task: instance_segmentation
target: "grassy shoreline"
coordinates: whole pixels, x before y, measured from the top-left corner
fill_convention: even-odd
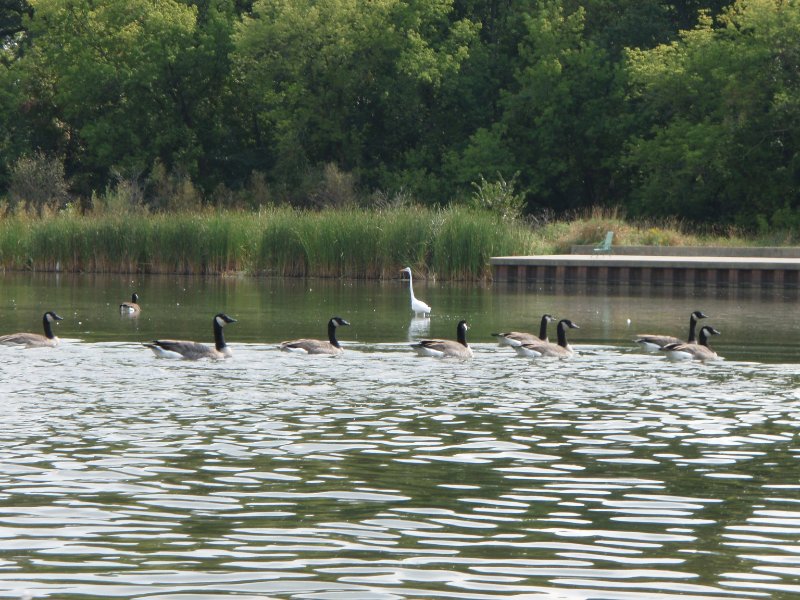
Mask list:
[[[101,214],[82,215],[70,210],[40,217],[21,212],[0,217],[0,269],[11,270],[112,273],[195,274],[243,273],[257,275],[377,278],[396,275],[397,268],[408,265],[427,276],[451,280],[476,280],[490,277],[489,257],[501,255],[567,252],[572,244],[597,243],[609,229],[615,231],[616,244],[667,245],[758,245],[754,241],[735,236],[701,236],[682,233],[679,228],[631,224],[609,212],[533,227],[519,220],[503,219],[493,213],[464,207],[437,209],[411,206],[379,210],[357,209],[328,209],[320,211],[303,211],[275,206],[255,212],[236,211],[154,214],[139,211],[121,215]]]

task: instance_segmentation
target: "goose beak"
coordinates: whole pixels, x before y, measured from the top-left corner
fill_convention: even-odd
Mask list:
[[[54,313],[53,315],[55,320],[59,321],[64,319],[62,317]]]

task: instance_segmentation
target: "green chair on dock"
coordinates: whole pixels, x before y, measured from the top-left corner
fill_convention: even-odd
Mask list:
[[[610,254],[612,251],[612,245],[614,233],[613,231],[608,231],[606,235],[604,240],[597,246],[592,250],[596,254]]]

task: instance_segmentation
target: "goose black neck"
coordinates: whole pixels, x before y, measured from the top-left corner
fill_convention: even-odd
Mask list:
[[[43,316],[43,323],[45,335],[49,339],[54,339],[55,336],[52,329],[52,324],[47,315]]]
[[[328,324],[328,334],[329,342],[335,347],[339,348],[341,347],[336,337],[336,332],[337,326],[333,320],[330,320]]]
[[[689,343],[696,343],[696,331],[697,319],[693,313],[690,318],[689,335],[687,341]]]
[[[214,332],[215,346],[218,351],[222,351],[226,347],[226,343],[224,339],[223,328],[215,317],[213,321]]]
[[[560,321],[557,327],[558,345],[562,347],[567,348],[566,328],[564,321]]]
[[[457,341],[461,344],[466,347],[468,346],[466,338],[466,328],[462,325],[457,326]]]
[[[700,330],[699,339],[699,344],[708,348],[708,336],[705,329],[704,328]]]
[[[547,339],[547,332],[548,318],[547,316],[543,316],[540,323],[539,337],[542,341]]]

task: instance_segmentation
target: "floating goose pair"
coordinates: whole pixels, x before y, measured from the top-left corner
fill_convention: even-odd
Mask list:
[[[0,336],[0,344],[11,346],[23,346],[27,348],[46,347],[54,347],[58,345],[59,341],[52,331],[52,323],[63,319],[53,311],[44,312],[43,321],[44,335],[24,332],[9,334]]]
[[[536,336],[530,333],[516,332],[495,333],[491,334],[498,338],[499,346],[512,346],[518,355],[531,358],[550,357],[567,358],[574,354],[573,348],[567,343],[566,330],[580,328],[577,324],[568,319],[561,319],[557,326],[557,343],[549,342],[547,332],[547,324],[555,320],[551,315],[546,314],[541,317],[539,335]]]
[[[718,354],[709,347],[708,342],[709,335],[718,335],[721,333],[711,326],[703,326],[700,331],[698,341],[684,343],[680,342],[667,344],[661,350],[666,352],[669,359],[674,360],[689,360],[693,359],[703,361],[720,359]]]
[[[226,324],[238,322],[224,313],[219,313],[213,317],[213,327],[215,344],[213,348],[193,341],[173,340],[155,340],[144,345],[152,350],[157,357],[164,358],[181,358],[195,360],[204,358],[217,359],[224,359],[233,356],[224,339],[223,328]],[[336,338],[335,332],[337,327],[350,324],[340,317],[334,317],[329,321],[328,328],[329,340],[304,339],[282,342],[279,347],[284,351],[314,354],[337,355],[343,351]]]
[[[698,320],[709,317],[700,311],[693,311],[690,316],[688,340],[684,342],[678,338],[671,336],[644,334],[638,335],[634,341],[647,351],[665,351],[671,360],[684,360],[693,359],[706,361],[718,359],[719,355],[708,346],[708,336],[721,334],[718,330],[710,326],[705,326],[700,329],[699,339],[696,338],[696,327]]]
[[[682,339],[672,336],[645,334],[637,334],[637,338],[633,341],[647,351],[654,352],[661,350],[667,345],[684,343]],[[692,344],[696,342],[696,329],[697,321],[708,317],[700,311],[695,311],[690,314],[689,331],[686,343]]]

